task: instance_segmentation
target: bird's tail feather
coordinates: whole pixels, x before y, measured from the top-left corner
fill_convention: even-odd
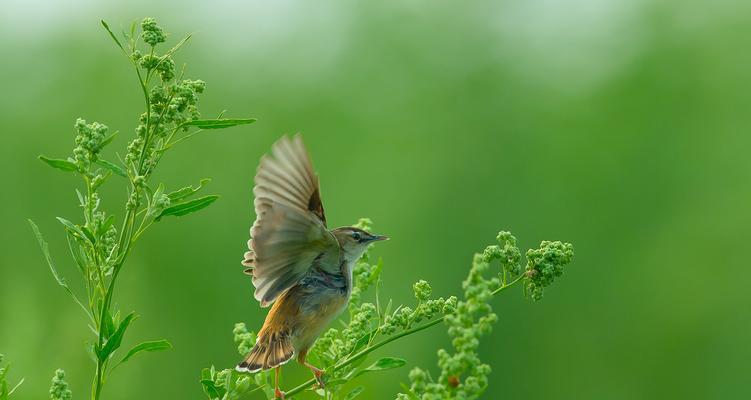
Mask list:
[[[294,350],[288,332],[264,332],[258,339],[254,347],[242,362],[237,365],[236,370],[243,372],[256,372],[277,367],[286,363],[294,356]]]

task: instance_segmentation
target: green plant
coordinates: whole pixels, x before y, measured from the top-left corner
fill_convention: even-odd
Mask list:
[[[286,397],[290,398],[310,388],[324,399],[353,399],[365,390],[363,386],[357,386],[344,393],[344,384],[354,381],[363,374],[401,367],[406,364],[406,360],[394,357],[382,357],[363,368],[366,356],[389,343],[444,323],[452,342],[453,352],[441,348],[438,352],[439,373],[435,379],[427,369],[415,368],[409,373],[410,385],[403,385],[404,391],[396,396],[400,400],[476,399],[487,388],[490,366],[482,362],[477,351],[481,337],[489,333],[498,316],[492,312],[490,301],[499,293],[519,284],[523,285],[524,292],[534,301],[541,300],[544,289],[563,273],[564,266],[573,259],[573,246],[567,243],[543,241],[538,248],[526,251],[526,267],[521,266],[521,253],[512,234],[508,232],[500,232],[497,237],[498,244],[487,246],[483,253],[475,254],[467,279],[462,283],[463,293],[461,300],[456,296],[433,298],[431,286],[423,279],[413,285],[416,305],[394,307],[390,300],[384,307],[379,294],[380,278],[383,268],[382,260],[372,263],[367,251],[354,268],[355,284],[349,306],[349,322],[341,329],[332,328],[319,338],[308,356],[325,369],[325,388],[317,388],[314,378],[302,383],[286,392]],[[228,369],[218,372],[213,368],[203,370],[201,383],[210,399],[235,400],[250,392],[263,390],[268,398],[273,398],[270,372],[260,372],[250,376]],[[245,355],[255,342],[255,334],[247,331],[244,324],[237,324],[235,330],[235,339],[240,354]],[[363,297],[367,290],[375,287],[373,303],[363,302]],[[489,278],[484,277],[496,260],[501,268]],[[370,231],[370,220],[362,218],[356,226]]]
[[[55,279],[83,310],[89,321],[95,340],[87,347],[96,367],[91,390],[91,399],[99,399],[108,374],[116,366],[143,352],[157,351],[172,348],[167,340],[146,341],[134,346],[116,363],[111,360],[121,346],[126,330],[137,317],[134,312],[126,313],[114,307],[113,297],[117,280],[131,251],[147,229],[155,223],[172,216],[182,216],[205,208],[217,199],[217,195],[195,196],[209,181],[203,178],[198,185],[169,191],[163,183],[154,184],[151,178],[163,155],[176,145],[207,129],[219,129],[251,123],[256,119],[200,118],[197,103],[206,86],[203,81],[184,78],[184,68],[177,70],[172,56],[191,36],[185,38],[161,54],[157,53],[160,44],[165,42],[167,35],[154,19],[146,18],[140,23],[140,33],[135,22],[120,41],[103,20],[102,25],[133,66],[145,103],[145,109],[135,129],[135,136],[128,144],[124,157],[115,163],[103,157],[103,150],[117,137],[117,132],[108,135],[108,127],[100,123],[78,119],[75,124],[76,135],[73,154],[65,159],[39,158],[51,167],[80,176],[83,182],[81,191],[75,190],[83,215],[81,223],[58,217],[64,229],[70,251],[81,278],[85,297],[79,297],[54,266],[47,244],[35,222],[29,221]],[[122,186],[127,194],[124,202],[122,218],[118,220],[112,212],[104,210],[99,188],[111,180]],[[62,382],[63,374],[59,370],[55,377]],[[58,398],[66,398],[63,389]]]
[[[21,379],[18,383],[13,386],[10,386],[7,380],[7,376],[9,371],[10,365],[11,364],[7,363],[3,366],[4,359],[4,355],[0,353],[0,400],[9,400],[11,395],[23,384],[24,380],[25,379]]]
[[[57,369],[52,379],[51,386],[49,391],[51,400],[68,400],[72,399],[72,392],[69,388],[68,384],[65,380],[65,371],[61,369]]]

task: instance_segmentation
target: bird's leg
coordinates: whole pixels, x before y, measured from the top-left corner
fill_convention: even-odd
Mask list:
[[[307,350],[301,351],[298,357],[298,362],[311,370],[320,388],[325,388],[325,383],[323,379],[324,371],[319,369],[306,361]]]
[[[275,398],[280,398],[278,399],[284,400],[285,398],[285,393],[279,389],[279,378],[281,367],[276,367],[275,370]]]

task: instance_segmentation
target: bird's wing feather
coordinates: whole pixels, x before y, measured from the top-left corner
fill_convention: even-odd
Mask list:
[[[338,258],[339,248],[338,242],[326,228],[325,216],[321,200],[318,179],[313,170],[312,165],[299,135],[292,140],[285,136],[275,143],[272,149],[273,157],[263,156],[255,178],[254,203],[257,218],[251,230],[250,252],[246,254],[246,265],[251,267],[256,298],[265,307],[275,300],[280,294],[301,280],[309,271],[317,257]]]

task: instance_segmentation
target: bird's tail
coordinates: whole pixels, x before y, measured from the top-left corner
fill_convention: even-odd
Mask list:
[[[277,367],[286,363],[294,356],[294,350],[288,332],[261,332],[257,341],[254,347],[242,362],[237,365],[236,370],[243,372],[256,372]]]

